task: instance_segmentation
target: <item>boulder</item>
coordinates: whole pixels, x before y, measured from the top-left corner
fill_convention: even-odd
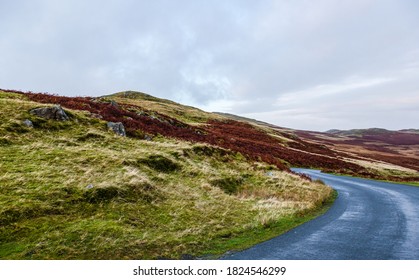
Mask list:
[[[121,122],[115,122],[117,123],[112,122],[108,122],[107,125],[108,129],[112,130],[115,133],[121,136],[126,136],[126,134],[124,126]]]
[[[55,106],[47,107],[37,108],[30,110],[30,113],[43,118],[56,120],[61,121],[68,121],[69,119],[68,115],[65,112],[60,105],[53,105]]]
[[[269,177],[273,177],[274,175],[275,174],[271,171],[269,171],[264,174]]]
[[[33,128],[34,127],[32,121],[31,121],[27,119],[26,118],[23,122],[24,125],[28,127]]]
[[[116,101],[112,100],[110,102],[111,106],[112,106],[119,109],[120,108],[119,105]]]

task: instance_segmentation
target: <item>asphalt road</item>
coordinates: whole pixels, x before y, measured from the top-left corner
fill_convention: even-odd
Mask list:
[[[419,187],[387,183],[369,180],[324,174],[314,170],[294,169],[294,171],[305,173],[315,179],[321,179],[338,191],[338,197],[332,207],[325,214],[282,235],[241,252],[226,255],[221,259],[266,259],[270,260],[277,259],[296,260],[300,259],[311,260],[366,260],[370,259],[377,260],[389,259],[393,260],[402,259],[419,259]]]

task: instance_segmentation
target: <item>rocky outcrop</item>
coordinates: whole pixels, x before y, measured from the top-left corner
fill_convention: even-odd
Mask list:
[[[126,136],[126,134],[124,126],[121,122],[115,122],[117,123],[112,122],[108,122],[107,125],[108,129],[112,130],[115,133],[121,136]]]
[[[61,121],[68,121],[69,119],[68,115],[65,112],[60,105],[53,105],[55,106],[47,107],[37,108],[30,110],[31,115],[32,114],[43,118],[56,120]]]

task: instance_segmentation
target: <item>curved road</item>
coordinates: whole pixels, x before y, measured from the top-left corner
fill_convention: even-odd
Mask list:
[[[222,259],[285,259],[292,260],[301,259],[312,260],[316,259],[327,260],[341,260],[372,259],[376,260],[389,259],[419,259],[419,188],[411,186],[381,182],[356,178],[337,176],[321,173],[319,171],[303,169],[293,169],[297,172],[305,173],[314,179],[321,179],[338,191],[338,197],[332,207],[325,214],[282,235],[253,247],[244,251],[225,255]]]

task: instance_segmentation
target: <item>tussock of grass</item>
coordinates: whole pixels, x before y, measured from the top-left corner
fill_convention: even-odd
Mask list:
[[[228,250],[240,248],[257,240],[254,236],[264,236],[280,223],[282,231],[296,225],[306,214],[319,208],[332,194],[331,189],[324,185],[307,181],[297,176],[284,172],[264,163],[248,161],[241,154],[211,146],[158,137],[152,141],[144,141],[133,138],[117,136],[107,130],[104,121],[92,118],[85,112],[68,110],[72,118],[63,125],[51,120],[41,120],[28,113],[31,108],[40,107],[38,103],[29,101],[20,95],[0,92],[0,135],[0,259],[139,259],[180,258],[185,254],[198,257],[204,254],[220,254]],[[20,125],[25,118],[34,121],[34,128],[26,128]]]
[[[181,169],[181,166],[177,163],[161,155],[151,155],[146,158],[142,159],[139,159],[137,162],[138,165],[146,165],[151,168],[155,170],[155,171],[167,173],[176,171]]]
[[[218,179],[211,181],[211,184],[214,186],[218,187],[228,194],[237,194],[241,185],[242,185],[243,181],[243,179],[242,178],[228,177],[226,178]]]

